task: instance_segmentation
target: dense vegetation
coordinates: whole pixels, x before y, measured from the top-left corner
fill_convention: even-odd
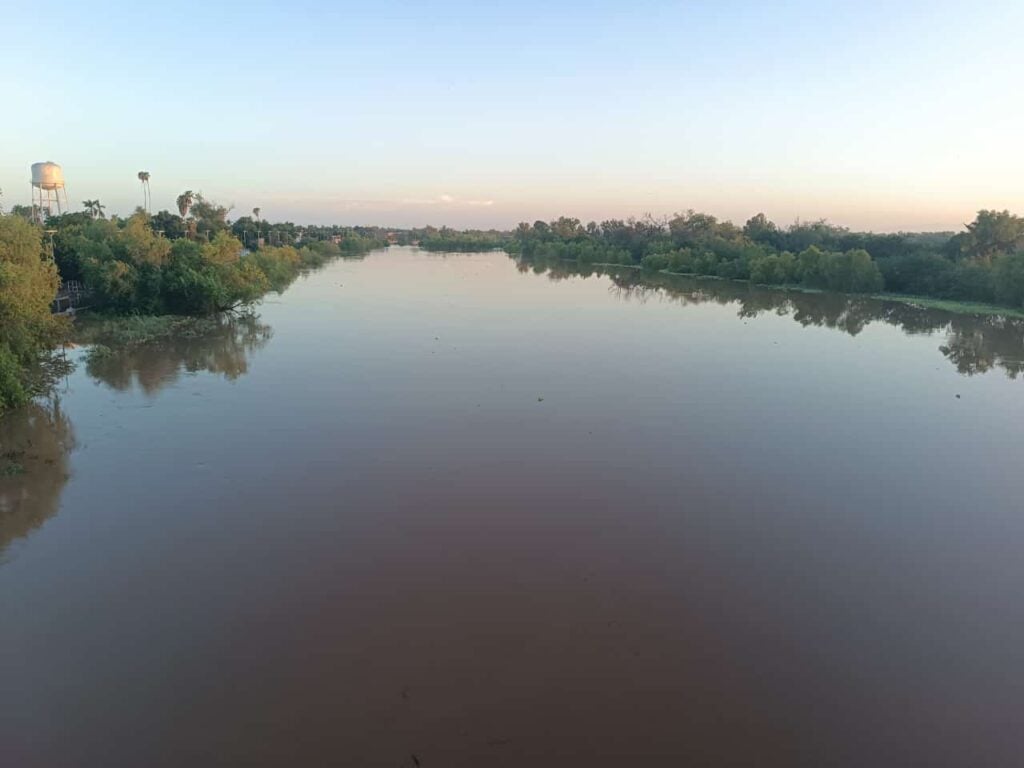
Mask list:
[[[473,230],[459,231],[444,227],[437,229],[433,227],[428,227],[423,230],[414,230],[412,234],[421,248],[432,251],[463,252],[477,252],[505,248],[509,245],[510,239],[507,233],[494,230]]]
[[[0,414],[7,408],[25,403],[33,393],[33,373],[42,353],[58,340],[62,324],[50,313],[50,305],[59,284],[59,278],[56,267],[45,255],[42,230],[17,216],[0,216]]]
[[[206,316],[253,302],[269,291],[282,291],[303,269],[321,264],[329,258],[360,253],[388,244],[384,231],[374,228],[318,227],[299,228],[290,223],[274,224],[246,216],[229,223],[228,209],[187,190],[177,198],[178,213],[163,211],[151,216],[139,208],[131,217],[107,219],[99,200],[84,201],[85,211],[48,217],[45,230],[30,221],[33,210],[16,205],[11,215],[0,216],[0,411],[27,401],[38,387],[40,357],[60,340],[67,325],[51,313],[51,305],[61,281],[79,281],[89,288],[89,307],[105,315],[124,317],[130,331],[148,330],[163,323],[157,316]]]
[[[248,247],[257,248],[261,240],[265,245],[302,247],[317,242],[332,243],[344,254],[356,254],[388,246],[388,231],[378,227],[346,227],[334,225],[328,226],[300,226],[290,222],[279,222],[275,223],[258,220],[249,216],[242,216],[230,224],[231,233]]]
[[[510,252],[529,258],[563,258],[585,264],[609,264],[639,266],[654,270],[745,280],[763,284],[796,285],[855,293],[889,292],[963,301],[995,303],[1016,308],[1024,307],[1024,219],[1006,212],[984,211],[961,234],[887,234],[857,233],[819,221],[780,228],[759,213],[742,227],[691,211],[670,219],[612,220],[582,226],[579,220],[565,217],[549,223],[520,224],[507,247]]]
[[[138,213],[126,220],[57,221],[54,243],[55,260],[62,277],[83,281],[92,291],[91,305],[97,310],[117,314],[166,314],[201,315],[233,308],[257,299],[269,290],[281,290],[306,266],[317,264],[340,251],[336,245],[325,241],[300,249],[289,246],[264,248],[245,254],[241,242],[225,230],[218,231],[207,240],[182,238],[171,239],[153,231],[146,214]]]

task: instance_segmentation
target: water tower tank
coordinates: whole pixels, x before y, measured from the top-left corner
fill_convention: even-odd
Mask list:
[[[65,185],[63,174],[61,166],[55,163],[47,161],[32,164],[31,169],[33,186],[45,190],[52,190],[63,189]]]

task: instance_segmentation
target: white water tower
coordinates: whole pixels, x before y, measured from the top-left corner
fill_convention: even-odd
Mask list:
[[[40,222],[55,211],[58,216],[68,209],[68,203],[65,183],[61,166],[55,163],[48,161],[31,164],[32,205],[34,217]]]

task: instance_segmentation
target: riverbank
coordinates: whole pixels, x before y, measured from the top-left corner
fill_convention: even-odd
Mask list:
[[[897,302],[924,309],[935,309],[964,315],[987,316],[998,316],[1017,319],[1024,319],[1024,311],[997,305],[982,303],[939,299],[929,297],[887,293],[871,294],[870,298],[879,300]]]
[[[807,294],[833,293],[841,296],[853,298],[862,297],[882,301],[895,302],[918,308],[940,310],[957,314],[973,316],[997,316],[1024,320],[1024,311],[992,304],[951,300],[920,296],[891,293],[844,293],[791,284],[778,284],[756,283],[750,280],[725,278],[714,276],[701,275],[660,270],[660,274],[679,276],[697,280],[722,281],[740,283],[762,288]],[[637,265],[636,269],[643,271],[643,267]]]

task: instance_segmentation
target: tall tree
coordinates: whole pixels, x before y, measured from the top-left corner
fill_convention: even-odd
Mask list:
[[[256,220],[256,242],[257,246],[259,245],[261,226],[260,227],[261,222],[260,217],[261,211],[261,207],[254,207],[252,210],[254,216]]]
[[[105,214],[103,213],[105,206],[98,200],[84,200],[82,204],[85,207],[91,218],[96,219],[105,218]]]
[[[773,245],[776,243],[778,232],[777,226],[771,221],[767,217],[764,213],[759,213],[747,220],[743,228],[743,234],[750,239],[756,242],[768,243]]]
[[[148,213],[151,208],[151,194],[149,186],[150,173],[147,171],[139,171],[137,175],[142,185],[144,197],[143,209]]]
[[[966,232],[954,237],[952,241],[954,249],[958,250],[960,255],[988,264],[994,257],[1011,253],[1024,248],[1024,218],[1012,214],[1008,211],[981,210],[974,221],[966,225]]]
[[[226,219],[231,209],[215,202],[205,199],[201,193],[196,193],[193,199],[190,214],[190,228],[203,239],[209,240],[219,232],[230,229]]]
[[[180,194],[176,199],[176,203],[181,217],[184,222],[194,202],[195,197],[193,192],[190,189]],[[186,237],[188,233],[188,227],[186,224]]]

